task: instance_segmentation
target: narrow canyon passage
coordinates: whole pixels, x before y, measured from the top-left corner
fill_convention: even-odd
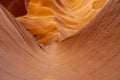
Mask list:
[[[54,38],[53,37],[49,36],[57,33],[58,29],[57,31],[53,31],[54,33],[48,34],[42,37],[44,39],[39,38],[37,42],[36,40],[36,36],[40,36],[44,34],[44,30],[43,29],[43,33],[40,33],[35,30],[38,29],[37,23],[39,25],[43,25],[48,31],[48,33],[50,29],[48,29],[51,25],[54,29],[56,23],[54,23],[53,18],[54,15],[49,13],[50,16],[46,16],[49,18],[44,17],[40,17],[39,13],[38,15],[37,13],[37,18],[39,17],[41,23],[37,22],[35,15],[36,15],[36,13],[32,14],[33,12],[20,17],[16,18],[12,15],[1,5],[0,6],[0,61],[0,80],[119,80],[120,78],[119,73],[120,75],[120,0],[108,0],[105,5],[102,9],[96,13],[97,15],[93,18],[91,18],[89,22],[84,23],[84,26],[80,26],[79,30],[76,32],[69,32],[72,31],[65,28],[68,32],[69,33],[73,33],[73,34],[66,37],[62,40],[51,43],[47,43],[47,39],[48,41]],[[66,6],[69,10],[74,12],[74,10],[78,9],[79,6],[76,6],[73,8],[74,5],[70,5]],[[68,4],[67,1],[70,2],[75,1],[75,3],[73,4],[77,4],[80,0],[64,0],[66,5]],[[69,23],[64,22],[64,26],[58,19],[56,22],[63,27],[67,26]],[[60,17],[56,18],[60,18],[64,21],[69,21],[69,18],[67,17],[67,20],[64,20],[66,17],[62,18],[56,12],[55,14]],[[63,2],[58,0],[54,0],[54,3],[58,1],[59,4]],[[46,6],[43,0],[40,0],[42,4],[42,5]],[[36,29],[34,30],[31,25],[35,25]],[[47,5],[52,8],[53,7],[52,3],[51,5]],[[46,21],[50,25],[45,25]],[[59,12],[59,14],[65,15],[63,13]],[[43,28],[39,28],[40,32],[42,32],[41,29]],[[47,37],[47,36],[52,38],[44,38]],[[36,0],[30,0],[33,1],[38,1]],[[62,8],[64,5],[61,4]],[[73,25],[72,23],[68,26]],[[28,5],[30,9],[30,4]],[[55,8],[55,10],[60,10]],[[55,37],[53,42],[56,39]],[[48,1],[49,4],[49,0],[45,0]],[[64,30],[62,30],[63,32],[64,34]],[[72,20],[75,22],[77,21]],[[76,16],[78,16],[77,13]],[[79,24],[79,19],[78,22]],[[60,32],[59,35],[61,34]]]

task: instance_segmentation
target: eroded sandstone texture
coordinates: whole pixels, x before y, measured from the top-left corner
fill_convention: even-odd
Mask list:
[[[54,42],[58,42],[65,39],[70,36],[74,34],[84,27],[99,11],[104,5],[105,3],[106,5],[107,0],[72,0],[30,0],[30,1],[27,8],[27,15],[23,16],[24,17],[19,17],[18,20],[24,25],[26,29],[28,29],[30,33],[34,35],[38,43],[42,43],[42,44],[46,45],[50,44]]]
[[[5,9],[1,4],[0,7],[0,80],[119,80],[120,78],[120,20],[120,0],[107,0],[109,1],[103,0],[31,0],[28,5],[28,7],[26,2],[27,14],[23,16],[20,16],[16,18],[10,14],[10,12]]]

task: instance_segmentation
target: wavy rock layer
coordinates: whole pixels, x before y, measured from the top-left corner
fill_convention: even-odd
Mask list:
[[[119,73],[120,75],[120,21],[120,0],[109,0],[102,10],[97,14],[93,20],[89,22],[86,26],[75,34],[57,44],[52,44],[46,47],[40,45],[38,46],[36,42],[32,36],[28,32],[9,12],[0,5],[0,33],[1,31],[0,38],[0,80],[119,80],[120,78]],[[67,6],[69,7],[73,6],[71,5],[72,6]],[[73,1],[75,0],[70,0]]]
[[[76,33],[77,32],[87,24],[99,11],[107,1],[107,0],[73,0],[39,0],[30,0],[27,10],[28,11],[27,15],[23,16],[24,17],[19,17],[18,19],[25,27],[30,33],[34,35],[38,43],[46,45],[48,45],[54,42],[58,42],[65,39],[70,36]]]

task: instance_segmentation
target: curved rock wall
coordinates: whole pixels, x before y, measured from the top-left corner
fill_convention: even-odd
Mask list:
[[[73,35],[58,43],[51,44],[48,46],[38,45],[34,38],[23,26],[23,25],[18,22],[1,4],[0,7],[0,39],[0,80],[119,80],[120,78],[119,73],[120,75],[120,21],[120,0],[109,0],[105,6],[100,11],[86,26],[79,31]],[[69,6],[70,7],[73,5]]]

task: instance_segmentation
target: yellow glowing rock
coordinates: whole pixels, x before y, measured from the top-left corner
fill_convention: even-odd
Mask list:
[[[27,10],[28,14],[22,17],[19,17],[18,19],[32,35],[35,36],[36,39],[38,43],[41,43],[46,45],[57,41],[57,42],[63,40],[68,37],[74,34],[86,25],[99,11],[104,5],[107,1],[108,0],[30,0]]]

